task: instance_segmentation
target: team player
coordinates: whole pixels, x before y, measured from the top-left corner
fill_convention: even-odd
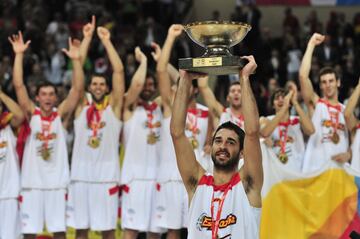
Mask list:
[[[169,28],[167,37],[157,64],[157,73],[159,86],[159,90],[162,102],[163,116],[163,123],[160,135],[162,139],[161,144],[161,148],[159,172],[157,177],[158,185],[156,193],[156,211],[155,222],[156,226],[163,228],[168,230],[167,234],[167,238],[180,238],[180,229],[185,226],[187,199],[186,191],[177,168],[175,154],[170,134],[170,118],[172,110],[175,110],[172,105],[174,93],[171,86],[170,76],[167,67],[169,60],[172,47],[177,37],[181,35],[183,28],[181,25],[174,24]],[[202,149],[206,139],[208,122],[207,112],[206,108],[196,103],[195,98],[196,89],[192,86],[191,102],[187,111],[186,130],[187,135],[198,157],[201,157]]]
[[[257,66],[252,56],[242,57],[249,61],[240,73],[240,79],[242,90],[242,97],[245,133],[241,128],[231,122],[227,122],[219,126],[215,132],[212,143],[211,153],[214,164],[214,174],[205,174],[205,170],[197,163],[193,149],[185,134],[184,128],[186,119],[186,111],[190,93],[191,81],[199,76],[191,73],[182,72],[174,103],[175,109],[172,113],[171,124],[171,133],[174,145],[179,170],[190,200],[190,204],[188,228],[188,238],[255,238],[259,237],[260,210],[261,204],[261,190],[263,181],[262,160],[259,138],[259,118],[256,103],[251,89],[249,75],[253,73]],[[244,157],[244,166],[238,171],[238,164],[242,153]]]
[[[351,134],[352,142],[352,147],[351,145],[352,153],[351,166],[358,171],[360,171],[360,121],[355,117],[354,113],[353,113],[355,109],[360,98],[360,79],[352,94],[347,104],[344,112],[346,123],[347,126]]]
[[[243,129],[244,127],[244,119],[242,111],[241,94],[241,87],[240,82],[236,81],[232,82],[228,90],[227,101],[229,103],[229,107],[225,107],[216,99],[214,94],[210,88],[208,84],[208,77],[203,77],[198,79],[199,90],[204,99],[205,103],[209,109],[209,111],[213,119],[215,127],[225,122],[230,121]]]
[[[22,166],[21,183],[21,206],[20,204],[22,233],[25,234],[25,239],[30,238],[35,238],[36,234],[41,233],[45,223],[48,231],[54,233],[54,238],[65,238],[66,225],[65,224],[66,190],[69,180],[69,172],[68,157],[66,145],[66,128],[68,127],[74,111],[81,97],[84,85],[84,75],[80,59],[80,42],[76,40],[72,41],[69,38],[69,50],[63,49],[63,52],[72,60],[73,68],[73,75],[72,86],[67,97],[55,108],[57,101],[57,95],[56,88],[51,83],[45,82],[38,85],[35,99],[38,106],[30,100],[25,86],[23,82],[23,56],[31,41],[24,43],[21,32],[8,38],[11,43],[15,54],[15,59],[13,73],[13,82],[19,104],[29,122],[31,131],[26,141]]]
[[[260,135],[265,138],[270,137],[272,143],[271,147],[274,151],[281,163],[283,163],[285,168],[299,172],[301,172],[302,168],[303,159],[305,151],[305,146],[303,134],[310,135],[314,133],[314,127],[310,118],[302,109],[297,99],[298,97],[296,85],[290,82],[288,94],[284,89],[280,88],[273,93],[271,100],[276,113],[270,116],[260,118],[260,124],[261,126]],[[292,105],[299,116],[294,116],[290,115],[290,109]]]
[[[20,107],[0,89],[0,216],[0,238],[18,238],[20,231],[18,204],[18,200],[20,189],[20,177],[18,157],[16,151],[16,139],[13,130],[18,128],[24,119],[24,115]],[[4,110],[6,106],[7,111]]]
[[[102,232],[102,238],[110,239],[115,238],[115,232],[117,221],[118,193],[120,178],[120,167],[118,154],[119,150],[119,139],[122,122],[120,121],[122,104],[124,92],[124,68],[122,62],[115,49],[111,41],[111,34],[108,29],[101,27],[97,27],[97,34],[106,51],[112,67],[112,87],[111,91],[105,74],[99,74],[95,73],[91,76],[89,84],[87,89],[91,96],[89,101],[84,94],[76,110],[75,115],[74,127],[75,135],[71,165],[71,183],[69,186],[69,194],[67,212],[69,218],[68,225],[76,229],[76,239],[88,238],[88,229]],[[84,36],[83,44],[89,44],[95,27],[94,17],[92,23],[85,25],[83,30]]]
[[[125,152],[121,176],[122,192],[121,209],[122,227],[124,231],[124,239],[136,239],[139,232],[148,232],[148,238],[159,238],[159,234],[160,230],[154,226],[153,222],[154,210],[154,196],[156,188],[156,176],[158,172],[160,136],[160,130],[162,119],[162,114],[159,102],[152,100],[155,95],[156,89],[155,77],[151,73],[147,73],[147,58],[138,47],[135,51],[135,58],[139,62],[139,66],[134,76],[124,101],[123,114],[124,127],[123,132],[123,140],[125,148]]]
[[[324,41],[325,36],[314,32],[309,41],[300,66],[299,75],[301,89],[301,93],[310,114],[315,128],[315,133],[309,139],[306,150],[304,159],[303,172],[320,169],[325,164],[331,160],[341,163],[349,161],[351,156],[349,148],[349,142],[348,135],[343,112],[345,107],[338,100],[338,89],[340,86],[340,80],[335,70],[329,67],[322,68],[319,73],[319,81],[322,98],[317,95],[314,90],[311,82],[309,78],[310,68],[314,49]]]

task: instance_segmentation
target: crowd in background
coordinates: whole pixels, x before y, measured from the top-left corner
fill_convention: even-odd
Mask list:
[[[45,79],[57,85],[61,101],[69,88],[71,76],[71,65],[60,50],[68,45],[68,36],[80,39],[82,26],[87,23],[93,14],[98,18],[98,25],[102,25],[111,30],[113,41],[124,63],[126,70],[126,85],[128,86],[137,64],[134,57],[134,48],[139,45],[148,56],[150,68],[155,69],[155,63],[150,56],[151,50],[150,44],[154,41],[162,45],[166,36],[168,26],[174,23],[183,23],[184,19],[192,5],[192,1],[166,0],[134,0],[78,1],[72,0],[62,1],[48,0],[14,0],[2,2],[0,10],[0,80],[3,90],[10,95],[16,97],[11,83],[13,56],[7,37],[21,29],[25,39],[31,39],[31,48],[26,54],[24,64],[24,75],[26,84],[32,98],[34,94],[36,83]],[[241,43],[232,49],[235,55],[253,54],[259,64],[253,86],[261,116],[273,113],[270,105],[266,103],[274,89],[280,86],[284,86],[288,80],[298,81],[298,72],[302,56],[309,38],[314,32],[319,32],[327,35],[326,42],[316,49],[311,68],[311,78],[316,84],[319,69],[326,65],[335,67],[341,76],[340,102],[346,100],[357,82],[357,78],[360,74],[360,12],[351,19],[347,19],[344,12],[330,11],[328,20],[324,22],[320,21],[315,10],[309,12],[305,22],[300,22],[289,7],[283,13],[282,37],[273,37],[271,29],[262,27],[261,22],[262,12],[254,4],[243,4],[236,7],[230,17],[231,20],[250,23],[252,29]],[[104,57],[104,49],[95,38],[84,67],[87,74],[93,71],[100,73],[108,73],[110,66],[108,60]],[[171,62],[177,67],[177,58],[195,56],[192,42],[183,34],[174,47]],[[216,96],[224,103],[227,89],[233,77],[223,76],[217,82],[215,89]],[[222,20],[219,11],[214,11],[211,20]]]

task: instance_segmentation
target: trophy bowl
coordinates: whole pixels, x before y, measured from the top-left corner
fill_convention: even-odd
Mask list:
[[[251,30],[251,26],[245,23],[226,21],[206,21],[202,22],[196,22],[188,24],[183,27],[185,31],[192,41],[204,48],[206,51],[201,57],[189,58],[179,58],[179,69],[185,70],[191,72],[195,72],[204,73],[212,75],[221,75],[236,74],[247,64],[247,60],[243,59],[239,56],[235,56],[231,54],[229,49],[243,40],[247,33]]]
[[[245,23],[228,21],[206,21],[202,22],[196,22],[188,24],[184,26],[184,30],[193,41],[206,49],[206,51],[203,56],[214,56],[231,55],[229,48],[241,42],[247,34],[251,29],[251,26]]]

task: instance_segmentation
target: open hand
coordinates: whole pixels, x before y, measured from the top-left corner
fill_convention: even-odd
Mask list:
[[[10,37],[8,37],[9,42],[12,44],[13,50],[15,54],[20,53],[24,53],[28,47],[31,42],[29,39],[26,43],[24,43],[23,38],[21,31],[19,31],[17,35],[15,34],[14,34]]]
[[[159,60],[161,53],[161,49],[159,45],[157,43],[153,42],[152,41],[151,46],[153,50],[151,53],[152,56],[155,62],[157,62]]]
[[[137,62],[141,63],[144,59],[146,60],[147,58],[145,54],[141,51],[140,47],[136,47],[135,50],[135,58],[137,61]]]
[[[62,50],[70,59],[75,60],[79,60],[80,58],[80,41],[76,39],[72,40],[70,37],[68,41],[69,45],[69,50],[68,50],[64,48]]]

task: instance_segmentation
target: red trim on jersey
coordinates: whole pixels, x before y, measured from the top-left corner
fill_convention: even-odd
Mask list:
[[[125,184],[126,185],[123,185],[119,186],[119,190],[122,192],[129,193],[130,188]]]
[[[160,183],[156,183],[156,190],[160,192],[161,188],[161,184]]]
[[[330,102],[324,99],[319,99],[318,102],[321,103],[325,104],[328,108],[333,108],[340,112],[342,111],[341,103],[340,105],[339,103],[335,105],[330,104]]]
[[[189,113],[191,113],[195,115],[200,118],[207,118],[208,116],[208,110],[204,110],[195,108],[191,108],[186,111]]]
[[[299,123],[299,118],[295,117],[297,118],[291,119],[290,118],[287,122],[283,122],[279,123],[279,126],[282,126],[286,127],[290,125],[295,125]]]
[[[59,114],[55,111],[52,112],[49,116],[45,116],[41,115],[41,110],[38,108],[36,108],[33,114],[34,115],[40,115],[42,121],[48,121],[52,122],[58,115]]]
[[[212,175],[203,175],[200,180],[198,184],[198,186],[202,185],[213,186],[215,192],[216,191],[225,191],[231,184],[230,188],[231,188],[240,182],[241,180],[239,173],[235,173],[237,174],[234,174],[230,181],[228,183],[220,185],[214,185],[214,179]]]
[[[359,122],[356,126],[357,129],[360,129],[360,124]]]

